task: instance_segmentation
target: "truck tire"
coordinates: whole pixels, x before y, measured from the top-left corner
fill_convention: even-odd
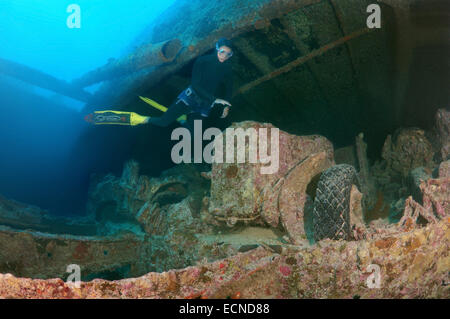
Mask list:
[[[313,217],[313,230],[315,242],[328,238],[335,240],[343,239],[348,241],[351,237],[350,210],[350,196],[352,185],[359,186],[357,172],[353,166],[346,164],[340,164],[331,167],[323,172],[319,180],[316,191],[316,196],[314,200]]]

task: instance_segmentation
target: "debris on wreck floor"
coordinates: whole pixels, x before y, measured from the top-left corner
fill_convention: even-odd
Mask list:
[[[217,243],[224,244],[228,244],[236,248],[239,252],[243,252],[257,248],[258,246],[269,247],[276,250],[281,250],[282,245],[286,244],[286,242],[283,238],[283,234],[280,232],[270,228],[256,227],[249,226],[232,232],[229,232],[206,235],[198,235],[201,241],[212,244]]]
[[[335,163],[333,145],[325,138],[317,135],[297,136],[280,131],[280,165],[276,174],[261,174],[262,163],[213,163],[211,172],[203,172],[191,165],[181,165],[166,171],[158,179],[139,174],[139,164],[134,161],[126,162],[122,176],[109,175],[92,179],[87,208],[89,220],[95,222],[96,236],[61,235],[4,227],[0,229],[0,273],[0,296],[7,298],[431,298],[450,298],[449,287],[450,188],[449,159],[440,157],[446,146],[446,140],[437,145],[431,144],[426,132],[414,129],[404,129],[387,138],[383,153],[383,161],[370,166],[361,134],[356,146],[339,151],[339,161],[351,160],[353,164]],[[5,220],[14,215],[14,207],[36,225],[40,226],[41,211],[2,199],[0,215]],[[339,227],[324,233],[325,239],[313,237],[317,217],[324,203]],[[334,213],[333,200],[327,200],[323,186],[327,176],[342,176],[336,186],[330,193],[342,199],[344,212]],[[77,262],[85,273],[80,287],[63,281],[66,266]],[[272,128],[272,124],[248,121],[232,124],[241,128]],[[356,172],[355,166],[359,166],[359,181],[347,177]],[[439,128],[448,129],[450,123],[443,123],[441,110]],[[21,249],[28,253],[17,255],[16,251]],[[240,147],[247,150],[249,144],[245,142]],[[370,195],[373,201],[365,200]]]
[[[231,231],[227,229],[222,233],[203,221],[202,209],[204,205],[204,197],[210,188],[210,181],[202,177],[199,171],[188,165],[181,165],[165,172],[158,178],[150,178],[144,175],[139,175],[139,166],[137,162],[131,161],[126,163],[122,176],[93,177],[87,207],[88,215],[82,219],[69,221],[60,219],[47,214],[35,207],[4,198],[0,199],[0,219],[3,224],[0,228],[0,273],[10,273],[17,276],[46,279],[51,278],[67,279],[66,267],[70,264],[80,265],[82,281],[97,278],[114,280],[130,277],[137,277],[152,271],[162,272],[171,269],[179,269],[204,261],[209,262],[253,249],[261,245],[280,246],[282,234],[269,228],[259,227]],[[54,228],[66,222],[65,233],[53,233]],[[88,226],[91,231],[88,235],[81,232]]]

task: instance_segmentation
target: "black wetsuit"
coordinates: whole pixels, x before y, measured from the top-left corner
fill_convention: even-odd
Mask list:
[[[161,117],[153,117],[149,119],[149,123],[164,127],[169,125],[175,121],[178,117],[184,114],[196,113],[200,113],[204,116],[207,116],[214,100],[216,99],[215,95],[217,90],[222,83],[225,85],[225,93],[223,100],[230,101],[232,94],[232,74],[231,63],[229,59],[221,63],[217,57],[217,53],[204,56],[197,58],[193,67],[191,84],[190,88],[193,94],[187,98],[184,90],[177,99]],[[188,120],[185,125],[193,132],[192,126],[193,122]]]

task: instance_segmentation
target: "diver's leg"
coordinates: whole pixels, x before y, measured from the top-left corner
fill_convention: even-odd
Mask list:
[[[192,139],[194,135],[194,129],[193,114],[189,114],[191,115],[188,115],[186,120],[184,124],[183,123],[183,127],[187,128],[190,132],[191,136]]]
[[[194,135],[194,121],[197,120],[203,121],[204,117],[199,114],[194,112],[188,115],[186,122],[182,125],[190,131],[192,138]],[[200,133],[203,134],[203,132]]]
[[[189,113],[190,111],[189,107],[182,101],[181,100],[177,100],[177,101],[173,103],[163,115],[159,117],[153,117],[149,118],[147,123],[156,125],[162,127],[166,127],[177,120],[177,118],[184,114]]]

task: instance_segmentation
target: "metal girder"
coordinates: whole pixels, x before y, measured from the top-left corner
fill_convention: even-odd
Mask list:
[[[300,57],[289,63],[259,78],[242,86],[236,94],[241,94],[246,92],[258,85],[265,82],[277,77],[282,74],[286,73],[290,71],[294,68],[299,66],[314,58],[323,54],[328,51],[353,39],[368,33],[372,31],[372,29],[363,29],[352,33],[328,44],[316,50],[312,51],[308,54],[304,56]]]
[[[258,70],[262,74],[266,74],[271,72],[275,70],[275,68],[270,61],[269,57],[268,57],[254,49],[250,43],[244,38],[240,38],[234,42],[234,46],[238,49],[240,53],[244,55]],[[284,98],[292,105],[295,105],[289,96],[283,93],[284,91],[282,85],[276,81],[274,81],[273,84],[278,91],[282,93]]]
[[[172,39],[174,40],[165,41],[161,43],[143,45],[132,53],[121,59],[112,61],[101,67],[89,72],[72,82],[75,86],[84,87],[106,80],[132,73],[148,67],[160,65],[173,61],[182,48],[181,40],[177,39]]]
[[[67,96],[80,101],[87,102],[92,96],[91,94],[64,81],[58,79],[52,76],[19,63],[0,58],[0,73],[20,80],[39,87],[45,89],[53,91],[62,95]]]

